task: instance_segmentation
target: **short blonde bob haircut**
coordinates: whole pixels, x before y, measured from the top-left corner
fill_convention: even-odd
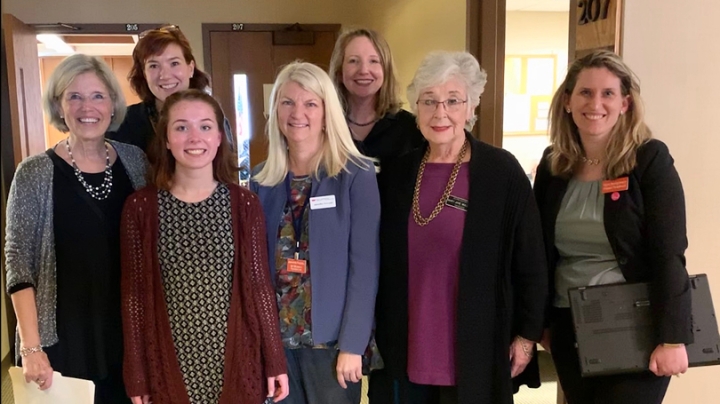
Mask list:
[[[120,86],[113,72],[102,58],[83,54],[74,54],[64,59],[55,69],[48,80],[45,93],[42,100],[43,108],[50,124],[63,133],[68,133],[69,129],[61,115],[61,99],[65,91],[76,77],[84,73],[93,72],[103,82],[107,89],[113,104],[113,113],[109,127],[106,131],[115,131],[124,120],[126,113],[126,102]]]
[[[392,55],[388,43],[380,34],[373,30],[362,28],[345,30],[337,39],[330,61],[329,74],[339,93],[345,113],[349,113],[347,100],[349,93],[343,82],[343,64],[345,57],[345,49],[352,40],[358,37],[365,37],[369,39],[378,53],[384,76],[383,83],[376,96],[375,112],[379,118],[388,113],[397,113],[402,105],[400,94],[400,88]]]
[[[431,87],[440,85],[453,78],[460,80],[465,86],[468,106],[473,112],[472,117],[466,122],[465,129],[471,131],[477,119],[475,110],[479,104],[487,79],[487,74],[480,66],[476,58],[468,52],[453,52],[437,51],[429,54],[423,59],[407,89],[407,96],[412,112],[417,116],[417,103],[422,91]]]
[[[363,168],[373,168],[373,159],[363,156],[356,147],[350,134],[336,90],[327,73],[314,64],[296,61],[284,67],[277,77],[270,96],[270,112],[266,130],[269,138],[268,157],[263,167],[254,178],[261,186],[275,186],[285,179],[289,171],[287,140],[280,130],[278,119],[278,101],[285,83],[295,82],[305,90],[313,93],[319,97],[323,103],[325,124],[322,133],[322,148],[315,160],[313,174],[317,179],[322,168],[329,177],[334,177],[346,169],[346,165],[351,162]]]
[[[636,166],[636,154],[638,148],[652,137],[652,133],[644,121],[644,107],[640,94],[639,79],[617,54],[607,50],[598,50],[576,60],[569,68],[565,79],[554,94],[549,115],[550,121],[550,139],[552,150],[549,155],[550,170],[554,176],[571,177],[574,169],[584,156],[584,152],[577,126],[572,117],[565,109],[575,87],[579,74],[586,69],[595,68],[605,68],[620,79],[620,88],[622,97],[629,96],[629,103],[627,111],[619,117],[609,136],[606,152],[604,176],[608,179],[616,178],[631,171]]]

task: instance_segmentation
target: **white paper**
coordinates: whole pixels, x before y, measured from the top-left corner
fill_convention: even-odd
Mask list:
[[[325,196],[311,197],[310,200],[310,204],[311,210],[315,210],[331,208],[336,208],[336,202],[335,195],[329,195]]]
[[[93,404],[95,387],[93,381],[67,377],[63,377],[59,372],[54,372],[53,377],[52,384],[49,389],[40,391],[36,382],[26,383],[23,374],[22,368],[18,367],[10,367],[9,372],[12,382],[15,404]]]

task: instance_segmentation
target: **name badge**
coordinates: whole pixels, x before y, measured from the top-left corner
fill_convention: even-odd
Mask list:
[[[325,196],[311,197],[310,200],[310,206],[311,210],[316,210],[332,208],[336,208],[336,202],[335,195],[329,195]]]
[[[300,259],[287,259],[287,263],[286,268],[288,272],[301,274],[305,274],[307,269],[307,264],[306,260]]]
[[[467,213],[467,209],[469,205],[468,200],[461,198],[456,196],[450,195],[447,200],[445,205],[462,211]]]
[[[629,189],[629,177],[622,177],[612,180],[606,180],[602,182],[602,193],[604,194],[625,191]]]

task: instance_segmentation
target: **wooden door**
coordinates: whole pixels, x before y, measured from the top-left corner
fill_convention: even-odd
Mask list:
[[[327,71],[332,52],[340,25],[321,31],[313,31],[311,36],[305,30],[304,39],[312,37],[313,41],[292,40],[292,34],[287,35],[288,30],[283,30],[283,40],[279,41],[272,30],[254,31],[214,31],[209,34],[210,58],[206,58],[206,64],[210,65],[213,86],[213,93],[220,101],[237,135],[240,153],[242,150],[241,140],[249,136],[249,151],[250,159],[249,166],[253,167],[267,158],[267,142],[265,134],[266,119],[264,115],[265,97],[264,85],[273,85],[276,76],[283,66],[297,59],[316,64]],[[244,105],[234,92],[234,77],[238,74],[245,74],[247,79],[248,105]],[[237,122],[242,119],[242,114],[249,114],[249,128],[244,128]],[[278,44],[295,42],[304,44]]]
[[[10,110],[14,163],[18,165],[23,158],[45,151],[45,137],[41,99],[41,83],[38,60],[36,33],[34,29],[10,14],[3,14],[2,26],[6,52]]]

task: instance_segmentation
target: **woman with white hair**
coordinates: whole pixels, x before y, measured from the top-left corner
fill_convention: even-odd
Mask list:
[[[360,381],[362,377],[362,356],[368,344],[372,327],[379,266],[379,235],[380,203],[373,161],[359,152],[353,143],[336,90],[327,73],[313,64],[295,62],[285,67],[277,77],[271,96],[271,111],[268,123],[269,149],[268,159],[254,170],[251,187],[260,197],[266,219],[271,276],[274,283],[280,316],[281,335],[286,352],[291,393],[285,401],[292,404],[357,404],[360,400]]]
[[[533,357],[535,342],[541,339],[547,286],[547,274],[538,212],[530,185],[519,164],[509,153],[474,139],[469,132],[476,119],[474,114],[486,81],[486,75],[472,55],[464,52],[429,54],[421,64],[408,90],[408,99],[427,144],[386,166],[380,184],[382,206],[381,235],[381,267],[376,312],[376,339],[386,367],[370,374],[370,403],[429,403],[495,404],[512,403],[513,381],[539,385],[537,366],[526,369]]]

